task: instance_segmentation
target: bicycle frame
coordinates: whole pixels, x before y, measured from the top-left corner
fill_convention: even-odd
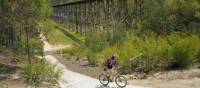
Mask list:
[[[112,80],[113,80],[120,74],[116,71],[113,75],[111,79]],[[108,74],[108,70],[107,72],[108,69],[105,70],[106,74],[107,76]]]
[[[117,71],[113,72],[112,78],[108,76],[108,70],[106,69],[104,70],[107,74],[100,74],[99,77],[100,83],[106,86],[110,83],[108,82],[115,82],[120,88],[124,88],[127,84],[127,81],[125,77],[120,75]],[[102,77],[106,78],[106,82],[108,83],[106,83],[102,82],[102,79],[101,80]],[[120,81],[117,79],[123,80],[124,85],[123,83],[122,85],[118,83],[123,81]],[[103,79],[104,82],[105,80],[105,79]],[[122,76],[122,79],[121,78]]]

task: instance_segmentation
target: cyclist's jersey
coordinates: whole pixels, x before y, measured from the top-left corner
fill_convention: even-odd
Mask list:
[[[112,66],[116,64],[116,60],[114,59],[108,59],[107,62],[107,67],[108,69],[112,69],[114,67]]]

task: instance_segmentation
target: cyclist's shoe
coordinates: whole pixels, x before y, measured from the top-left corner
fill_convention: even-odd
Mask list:
[[[113,80],[111,79],[108,80],[111,82],[113,82]]]

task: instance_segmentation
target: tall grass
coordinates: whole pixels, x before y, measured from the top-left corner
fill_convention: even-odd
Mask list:
[[[113,54],[117,53],[118,55],[118,61],[119,65],[123,68],[124,71],[134,71],[137,69],[141,70],[139,71],[147,72],[155,70],[170,69],[179,69],[188,68],[195,64],[199,59],[198,58],[200,47],[200,41],[198,36],[194,34],[195,35],[187,35],[183,33],[172,33],[172,34],[165,36],[157,36],[153,34],[147,35],[143,36],[145,37],[138,36],[135,34],[133,34],[128,37],[122,42],[111,46],[107,46],[103,48],[99,46],[101,48],[100,52],[96,52],[91,49],[89,52],[86,52],[88,56],[89,60],[89,62],[96,63],[99,61],[104,63],[103,59],[104,60],[108,58]],[[95,45],[96,46],[98,45],[100,40],[96,40],[90,43]],[[139,55],[142,52],[142,56],[138,58],[133,58]]]

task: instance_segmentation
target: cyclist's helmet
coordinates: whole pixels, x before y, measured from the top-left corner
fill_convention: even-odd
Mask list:
[[[117,59],[117,55],[118,56],[116,53],[112,55],[112,59]]]

